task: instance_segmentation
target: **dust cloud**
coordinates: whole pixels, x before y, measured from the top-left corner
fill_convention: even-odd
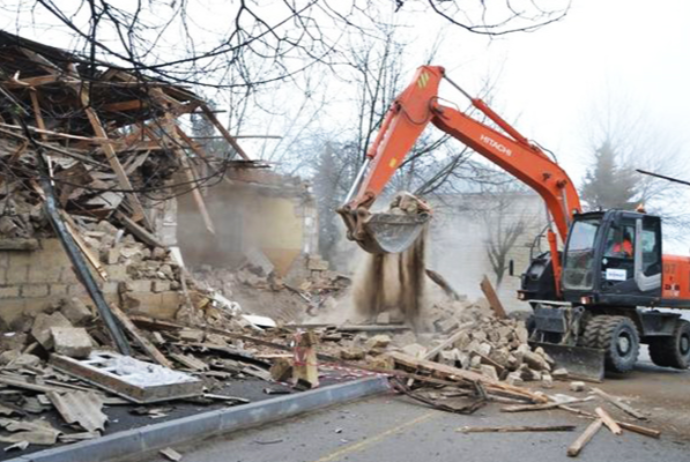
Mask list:
[[[353,281],[352,299],[358,313],[368,319],[375,319],[380,313],[398,311],[411,325],[418,326],[424,301],[425,287],[425,265],[426,239],[427,233],[425,229],[418,237],[412,246],[402,253],[394,254],[367,254]]]

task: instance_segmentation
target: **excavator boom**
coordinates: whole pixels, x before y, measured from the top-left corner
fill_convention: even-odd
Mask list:
[[[561,240],[565,242],[572,216],[581,209],[579,197],[573,183],[561,167],[538,147],[531,143],[480,99],[473,98],[453,82],[445,78],[455,87],[471,100],[471,104],[495,124],[497,129],[479,121],[456,109],[438,103],[438,89],[445,73],[443,68],[438,66],[423,66],[418,68],[411,84],[397,97],[386,115],[375,140],[367,152],[366,159],[348,196],[345,205],[338,210],[348,229],[348,236],[366,250],[374,253],[399,252],[412,243],[430,216],[429,207],[418,215],[371,214],[370,209],[429,123],[457,139],[532,188],[543,198]],[[556,235],[550,230],[549,239],[556,272],[560,274]]]

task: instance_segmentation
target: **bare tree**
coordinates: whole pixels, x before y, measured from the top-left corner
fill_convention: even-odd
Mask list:
[[[479,206],[476,211],[484,224],[486,236],[485,241],[485,251],[496,281],[496,288],[500,287],[508,268],[511,254],[514,253],[520,239],[536,227],[540,220],[538,211],[531,206],[530,198],[534,194],[514,180],[506,178],[506,182],[502,184],[485,188],[480,201],[475,205]],[[535,236],[528,236],[531,241]]]
[[[556,7],[543,8],[533,0],[518,0],[514,2],[489,4],[481,0],[466,2],[439,0],[396,0],[392,2],[376,2],[372,0],[353,0],[338,2],[323,0],[306,0],[254,2],[234,1],[208,3],[201,0],[155,0],[126,3],[103,0],[88,0],[77,2],[59,2],[52,0],[29,2],[10,0],[0,5],[5,17],[13,19],[3,27],[15,27],[17,33],[32,28],[37,31],[60,26],[72,40],[75,49],[82,52],[85,64],[95,72],[98,59],[118,62],[124,70],[147,73],[171,81],[217,88],[248,87],[288,78],[318,65],[334,66],[341,62],[344,39],[351,34],[375,36],[382,19],[397,15],[430,14],[461,30],[476,34],[498,36],[523,31],[531,31],[564,18],[570,1],[561,0]],[[250,64],[255,58],[264,63],[260,72],[255,72]]]
[[[611,157],[618,172],[616,181],[624,181],[623,188],[630,190],[623,195],[628,195],[630,204],[643,204],[648,212],[662,216],[667,229],[673,230],[668,237],[681,234],[680,229],[690,225],[690,211],[678,206],[677,199],[687,191],[682,185],[670,183],[658,178],[635,173],[635,170],[640,169],[664,175],[678,177],[690,176],[690,168],[681,152],[682,143],[664,129],[657,125],[648,112],[614,95],[610,95],[599,104],[588,118],[587,125],[589,148],[596,165],[597,151],[604,147],[611,149]],[[588,191],[582,188],[583,196]],[[601,204],[588,204],[593,207]],[[611,205],[604,202],[603,206]]]

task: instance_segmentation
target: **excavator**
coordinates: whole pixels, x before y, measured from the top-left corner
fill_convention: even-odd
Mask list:
[[[573,182],[555,160],[536,144],[528,140],[479,98],[474,98],[446,76],[444,67],[427,65],[418,68],[410,85],[396,98],[388,111],[348,194],[344,205],[337,210],[345,222],[348,237],[369,253],[399,253],[412,245],[431,216],[431,208],[423,207],[416,214],[372,213],[370,209],[429,123],[461,142],[534,190],[544,201],[551,222],[547,232],[548,251],[533,257],[521,280],[518,298],[529,303],[533,311],[528,322],[531,343],[542,346],[558,363],[567,367],[570,376],[599,381],[603,380],[604,372],[624,373],[632,370],[637,360],[641,344],[647,344],[652,361],[659,366],[684,369],[690,365],[690,325],[675,309],[690,309],[690,257],[662,254],[661,218],[643,211],[613,210],[583,212],[579,195]],[[492,125],[479,121],[455,108],[442,104],[437,92],[443,79],[458,90]]]

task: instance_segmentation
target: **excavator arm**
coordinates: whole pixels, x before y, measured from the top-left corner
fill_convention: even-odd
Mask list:
[[[398,218],[382,226],[376,214],[371,214],[370,209],[429,122],[462,142],[533,189],[543,198],[561,240],[565,242],[573,213],[580,212],[581,208],[579,196],[573,183],[563,169],[537,146],[531,143],[485,104],[482,100],[473,98],[444,75],[444,68],[437,66],[422,66],[417,70],[413,81],[396,99],[387,114],[374,142],[368,151],[366,159],[348,195],[345,205],[338,210],[346,223],[349,238],[358,242],[362,247],[371,252],[387,251],[394,246],[398,251],[403,250],[400,246],[377,245],[379,231],[388,239],[392,236],[400,238],[407,244],[412,244],[415,226],[419,227],[425,220],[427,216],[418,217]],[[444,78],[471,100],[472,105],[489,118],[498,128],[494,128],[470,117],[454,108],[440,104],[437,96],[440,82]],[[557,282],[560,272],[557,241],[554,231],[549,231],[549,241]],[[395,231],[396,227],[407,231]]]

